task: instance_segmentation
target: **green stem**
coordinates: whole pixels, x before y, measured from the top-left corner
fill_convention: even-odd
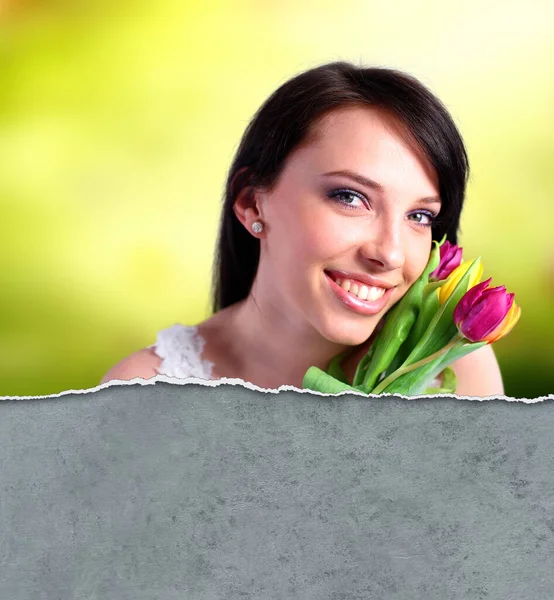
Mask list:
[[[374,394],[379,394],[389,385],[399,377],[404,374],[414,370],[427,364],[446,354],[448,352],[461,341],[465,342],[466,340],[464,336],[458,333],[448,344],[438,351],[425,358],[404,367],[399,368],[377,385],[371,393]]]

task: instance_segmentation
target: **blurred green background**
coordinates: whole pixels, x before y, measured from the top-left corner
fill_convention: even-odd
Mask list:
[[[483,256],[486,275],[515,292],[523,317],[512,333],[495,346],[509,396],[532,397],[554,393],[554,241],[552,233],[554,218],[554,3],[550,1],[371,2],[348,0],[333,3],[280,1],[190,2],[174,0],[144,2],[1,0],[0,9],[0,395],[43,395],[96,386],[108,368],[125,356],[155,341],[157,331],[174,323],[194,323],[208,316],[210,271],[225,175],[244,129],[257,108],[276,87],[301,70],[338,59],[403,69],[417,76],[436,93],[450,109],[467,143],[472,170],[460,241],[467,257]]]

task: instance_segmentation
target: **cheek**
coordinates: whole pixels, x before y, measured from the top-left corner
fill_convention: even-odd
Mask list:
[[[331,262],[336,264],[337,257],[341,257],[352,248],[353,242],[348,239],[348,230],[342,224],[325,213],[311,216],[299,228],[297,242],[299,246],[299,253],[304,259],[306,267],[312,265],[317,268],[327,268]]]
[[[309,210],[297,210],[284,212],[279,222],[278,243],[280,252],[287,256],[287,259],[296,263],[310,261],[315,262],[324,261],[338,252],[343,244],[337,228],[336,220],[332,219],[328,211],[315,209]]]
[[[333,254],[333,250],[338,246],[338,239],[336,234],[332,228],[327,227],[325,223],[314,218],[302,228],[302,234],[303,240],[300,240],[306,248],[307,253],[313,256],[324,258]]]
[[[424,270],[428,262],[431,249],[431,243],[427,244],[420,244],[417,249],[413,248],[406,263],[407,265],[406,274],[410,284],[414,283],[420,276]]]

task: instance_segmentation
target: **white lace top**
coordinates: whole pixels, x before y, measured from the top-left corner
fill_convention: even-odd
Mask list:
[[[201,359],[205,341],[200,335],[196,326],[188,326],[176,324],[168,328],[160,331],[157,335],[156,344],[149,347],[163,360],[157,370],[159,374],[171,377],[180,378],[193,377],[203,379],[213,379],[213,362]]]

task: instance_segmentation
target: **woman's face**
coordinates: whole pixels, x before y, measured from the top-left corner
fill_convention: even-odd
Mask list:
[[[441,206],[435,175],[392,120],[373,108],[341,108],[328,114],[315,127],[309,141],[290,155],[281,176],[271,191],[258,196],[260,215],[265,227],[261,242],[260,262],[256,282],[256,294],[298,329],[313,328],[328,340],[345,345],[358,345],[367,340],[382,317],[406,292],[422,272],[428,260],[432,242],[431,225]]]

